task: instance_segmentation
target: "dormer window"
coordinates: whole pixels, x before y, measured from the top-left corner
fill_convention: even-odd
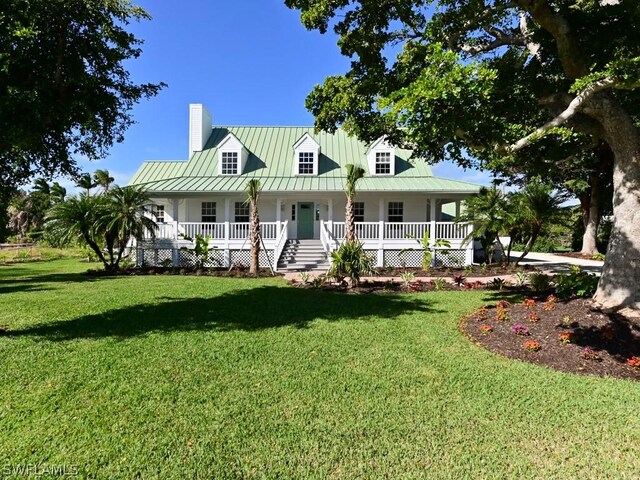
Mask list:
[[[238,175],[238,152],[222,152],[222,162],[221,173],[224,175]]]
[[[298,175],[314,175],[314,167],[315,161],[313,152],[299,152],[298,157]]]
[[[233,133],[229,133],[217,146],[218,150],[218,175],[240,175],[242,174],[249,155],[248,151]]]
[[[375,175],[386,175],[391,174],[391,152],[376,152],[375,159]]]
[[[305,133],[293,146],[295,159],[293,173],[295,175],[318,175],[318,167],[320,152],[320,146],[316,141],[309,133]]]
[[[371,145],[368,151],[367,156],[369,171],[372,175],[395,175],[395,148],[386,141],[383,136]]]

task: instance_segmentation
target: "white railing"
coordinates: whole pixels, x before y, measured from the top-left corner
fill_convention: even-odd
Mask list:
[[[405,239],[412,238],[420,240],[424,237],[426,231],[430,230],[430,223],[412,223],[390,222],[386,222],[384,225],[384,239]]]
[[[184,236],[194,239],[198,234],[204,237],[210,237],[213,239],[225,239],[225,234],[224,223],[213,223],[191,222],[179,222],[179,229]]]
[[[243,240],[248,238],[250,230],[250,223],[229,223],[229,227],[230,239],[235,240]],[[260,230],[263,240],[273,240],[277,238],[278,234],[278,222],[260,222]]]
[[[379,239],[380,222],[355,222],[355,229],[356,237],[361,240],[374,240]],[[345,222],[337,222],[333,223],[332,234],[334,238],[342,240],[345,236]]]
[[[157,223],[158,228],[155,233],[156,238],[161,239],[172,239],[176,238],[177,234],[177,222],[170,222],[168,223]],[[151,236],[146,234],[145,236]]]
[[[435,230],[436,232],[435,239],[441,239],[454,240],[463,239],[467,236],[468,232],[468,224],[460,224],[449,222],[435,222],[436,226]]]
[[[278,262],[288,238],[288,221],[286,221],[281,225],[281,229],[275,241],[274,249],[273,262],[273,266],[274,270],[277,269]],[[280,222],[276,222],[276,227],[278,226],[277,223]]]

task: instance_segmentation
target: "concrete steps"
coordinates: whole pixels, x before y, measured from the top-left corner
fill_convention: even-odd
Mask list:
[[[324,270],[329,268],[330,263],[323,248],[320,240],[288,240],[285,246],[278,262],[278,270],[291,271]]]

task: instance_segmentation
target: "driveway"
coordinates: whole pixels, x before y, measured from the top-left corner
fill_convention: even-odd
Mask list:
[[[532,265],[548,273],[556,274],[557,273],[565,273],[569,272],[572,265],[578,265],[584,270],[590,273],[594,273],[599,276],[602,271],[604,261],[582,259],[547,253],[530,252],[520,263],[522,265]],[[514,263],[520,257],[521,252],[511,252],[511,259]]]

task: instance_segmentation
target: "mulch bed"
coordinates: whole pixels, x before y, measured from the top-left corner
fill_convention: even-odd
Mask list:
[[[388,293],[409,293],[435,291],[457,291],[480,290],[490,290],[499,291],[490,283],[486,283],[479,281],[466,281],[458,285],[445,278],[441,281],[413,279],[409,284],[396,280],[363,280],[356,286],[350,289],[346,283],[341,284],[330,280],[325,279],[317,283],[317,277],[312,277],[306,282],[294,279],[290,280],[290,285],[301,288],[320,288],[327,291],[348,291],[352,293],[363,293],[367,294]],[[526,291],[526,287],[504,286],[502,290],[506,294],[520,294]]]
[[[563,371],[581,374],[616,377],[640,381],[640,321],[615,314],[606,314],[594,309],[591,299],[574,299],[566,301],[548,301],[546,296],[537,296],[513,305],[507,303],[476,311],[460,322],[460,330],[477,344],[506,357],[525,361]],[[525,347],[526,342],[538,342],[540,349],[536,352]],[[628,361],[633,357],[639,357],[637,366],[629,366]],[[487,325],[492,330],[483,334],[483,329],[488,330]],[[519,329],[522,335],[514,333]]]
[[[391,267],[375,269],[375,275],[385,277],[394,276],[398,276],[406,272],[411,272],[417,277],[451,277],[455,275],[462,275],[465,277],[494,277],[502,275],[510,275],[520,271],[529,272],[537,271],[536,267],[529,265],[520,265],[516,267],[515,264],[496,263],[491,265],[474,265],[463,268],[442,268],[442,267],[425,270],[418,268],[413,268],[409,267],[403,268],[397,268]]]

